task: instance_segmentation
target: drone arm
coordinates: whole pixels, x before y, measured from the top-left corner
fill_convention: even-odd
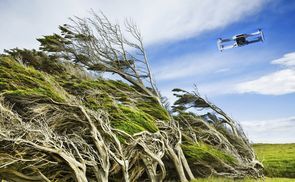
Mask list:
[[[263,41],[262,37],[260,37],[256,39],[251,41],[248,41],[248,44],[259,42],[261,41],[262,43]]]
[[[232,45],[224,46],[219,50],[223,51],[222,50],[230,49],[238,46],[235,44]]]
[[[255,36],[258,35],[263,36],[263,33],[261,29],[258,29],[258,31],[253,33],[247,34],[246,35],[247,37],[251,36]]]

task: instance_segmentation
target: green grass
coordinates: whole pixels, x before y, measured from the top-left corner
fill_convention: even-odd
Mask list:
[[[254,144],[253,146],[258,158],[263,164],[265,168],[265,175],[268,176],[264,179],[240,179],[242,180],[215,177],[203,178],[198,178],[191,181],[193,182],[206,182],[210,181],[219,182],[254,182],[258,181],[273,182],[290,182],[295,181],[295,144]]]
[[[280,177],[295,178],[295,144],[255,144],[253,146],[258,158],[263,164],[265,168],[265,175],[269,177]]]

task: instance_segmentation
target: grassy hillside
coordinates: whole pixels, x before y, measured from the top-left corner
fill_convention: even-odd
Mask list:
[[[295,144],[255,144],[254,147],[255,150],[258,158],[263,164],[265,168],[265,175],[271,177],[286,177],[295,178]]]

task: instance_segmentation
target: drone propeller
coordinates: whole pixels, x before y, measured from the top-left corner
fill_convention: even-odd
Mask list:
[[[259,29],[261,34],[260,33],[261,37],[261,41],[264,42],[265,40],[264,33],[260,30],[262,29]]]

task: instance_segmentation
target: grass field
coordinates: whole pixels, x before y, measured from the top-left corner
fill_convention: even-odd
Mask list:
[[[254,144],[253,146],[258,158],[263,164],[265,168],[265,172],[266,178],[257,180],[253,179],[233,180],[225,178],[219,178],[213,177],[209,178],[199,179],[192,180],[192,182],[206,182],[210,181],[215,182],[254,182],[259,181],[264,182],[295,182],[295,144]]]
[[[278,177],[295,178],[295,144],[255,144],[253,146],[258,158],[263,164],[265,168],[265,175],[269,177]]]

